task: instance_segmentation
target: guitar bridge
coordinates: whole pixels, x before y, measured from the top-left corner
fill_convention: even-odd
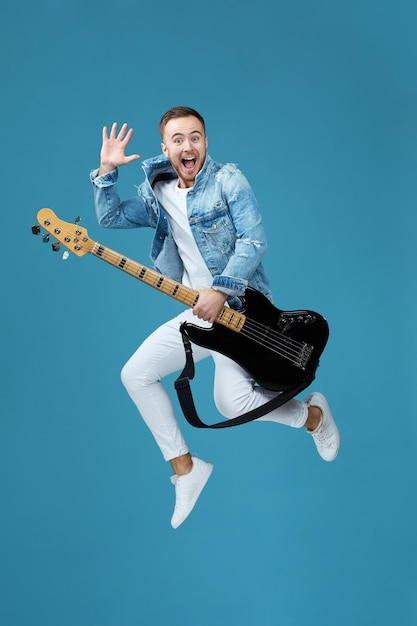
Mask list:
[[[302,343],[299,351],[297,356],[293,359],[293,365],[297,367],[302,370],[306,370],[309,360],[314,349],[314,347],[306,343]]]

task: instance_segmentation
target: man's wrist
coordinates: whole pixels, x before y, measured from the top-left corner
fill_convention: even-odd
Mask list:
[[[118,169],[114,166],[115,165],[109,164],[100,163],[99,169],[98,172],[98,176],[102,176],[114,171],[114,170]]]
[[[224,297],[223,298],[225,302],[229,296],[223,291],[220,288],[213,286],[212,285],[211,289],[219,294],[220,297]]]

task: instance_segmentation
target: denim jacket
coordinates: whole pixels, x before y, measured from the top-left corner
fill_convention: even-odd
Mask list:
[[[265,231],[257,201],[248,182],[234,164],[223,165],[214,161],[208,154],[204,164],[187,196],[187,207],[190,227],[203,258],[213,277],[212,287],[229,295],[229,302],[234,309],[239,306],[234,296],[243,296],[248,284],[272,300],[267,277],[261,261],[267,247]],[[121,202],[117,189],[118,170],[97,177],[98,170],[94,170],[89,174],[93,185],[97,218],[100,225],[107,228],[125,228],[150,227],[156,229],[149,256],[157,271],[179,282],[182,278],[183,266],[170,230],[165,212],[153,192],[153,186],[158,180],[178,178],[167,157],[160,155],[143,162],[142,166],[146,179],[138,188],[138,196]]]

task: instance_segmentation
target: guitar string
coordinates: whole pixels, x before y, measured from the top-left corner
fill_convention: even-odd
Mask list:
[[[256,340],[259,344],[263,345],[266,349],[276,353],[280,353],[290,358],[297,358],[304,346],[301,343],[297,346],[293,346],[288,342],[286,337],[279,333],[269,326],[253,323],[253,320],[250,319],[241,332],[250,338]]]
[[[256,332],[258,337],[263,337],[264,343],[272,343],[276,342],[279,346],[280,341],[284,348],[287,348],[290,352],[291,350],[295,353],[299,350],[303,350],[306,346],[306,342],[300,342],[286,335],[270,326],[268,326],[250,318],[248,318],[248,325],[255,334]]]
[[[282,334],[270,327],[255,321],[245,316],[246,321],[240,331],[243,335],[271,351],[289,360],[295,364],[299,363],[300,353],[305,348],[304,344]],[[95,241],[91,249],[78,242],[79,247],[106,261],[108,257],[111,263],[129,274],[139,279],[139,275],[142,271],[144,276],[147,272],[152,276],[154,270],[150,270],[145,266],[124,256]],[[159,274],[151,279],[147,284],[159,289],[164,293],[171,295],[169,291],[164,291],[160,288],[165,280],[172,281],[179,290],[185,286]],[[197,293],[190,289],[191,293],[180,299],[183,303],[190,307],[194,304]],[[132,263],[139,266],[138,271],[133,273],[128,271],[129,267]],[[97,251],[102,248],[106,256],[101,256]],[[124,265],[120,266],[119,258],[126,261]],[[67,232],[67,236],[71,238],[74,234],[71,232]],[[270,341],[266,342],[267,335]],[[64,245],[69,242],[63,241]],[[57,236],[53,232],[51,234]],[[226,327],[230,327],[226,323]]]
[[[305,345],[279,333],[272,328],[261,324],[245,316],[247,321],[241,331],[243,335],[254,341],[269,350],[297,364],[301,356],[300,352],[305,348]],[[129,262],[136,265],[138,263],[127,258],[127,262],[123,268],[129,274],[137,276],[145,269],[144,276],[147,271],[153,278],[146,283],[158,289],[161,287],[156,287],[160,281],[162,287],[163,281],[170,282],[173,280],[158,274],[154,276],[153,271],[141,265],[140,271],[132,273],[128,271]],[[191,306],[194,302],[197,293],[191,289],[191,293],[185,298],[181,298],[185,305]],[[126,258],[105,248],[106,255],[114,260],[121,258]],[[269,335],[269,343],[264,342],[267,334]],[[175,285],[188,289],[180,284],[173,281]],[[162,291],[168,295],[172,295],[168,290]]]
[[[248,324],[250,332],[245,332],[245,329],[242,329],[241,333],[256,341],[259,345],[263,345],[264,348],[271,352],[279,355],[287,359],[297,366],[303,359],[302,353],[307,345],[299,343],[299,349],[289,345],[289,342],[286,342],[287,337],[281,335],[274,339],[273,335],[277,335],[276,331],[270,327],[265,326],[261,326],[257,329],[253,329],[250,320]]]
[[[246,321],[243,327],[240,331],[243,335],[274,353],[279,355],[297,365],[302,357],[301,352],[306,348],[304,344],[282,334],[272,328],[250,319],[245,316]],[[143,276],[148,272],[153,278],[146,283],[162,291],[168,295],[173,295],[167,290],[159,289],[163,285],[163,281],[173,282],[177,286],[189,289],[171,279],[167,278],[162,275],[153,275],[154,270],[150,270],[144,266],[106,248],[100,244],[104,249],[106,256],[115,261],[120,258],[126,259],[126,263],[121,269],[132,275],[137,277],[144,270]],[[189,306],[193,304],[197,295],[195,291],[191,290],[191,293],[181,300],[183,303]],[[129,263],[138,264],[141,268],[136,272],[132,273],[128,271],[129,267]],[[269,342],[267,344],[264,338],[268,335]],[[93,252],[97,256],[106,260],[105,258]],[[113,265],[117,265],[114,261]]]

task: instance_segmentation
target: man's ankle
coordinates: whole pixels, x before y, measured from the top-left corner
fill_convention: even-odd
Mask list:
[[[322,413],[319,407],[313,406],[308,406],[308,416],[306,421],[305,426],[308,431],[312,432],[316,430],[320,424],[322,420]]]
[[[191,472],[193,467],[192,459],[190,453],[174,458],[170,462],[174,472],[178,476],[187,474]]]

